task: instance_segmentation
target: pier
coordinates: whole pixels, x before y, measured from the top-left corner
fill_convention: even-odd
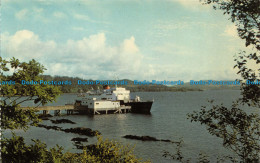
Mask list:
[[[76,112],[76,109],[74,109],[74,105],[64,105],[62,106],[40,106],[35,108],[33,107],[22,107],[22,109],[31,109],[33,108],[38,111],[42,111],[42,114],[45,115],[50,114],[50,111],[54,111],[54,116],[58,116],[61,115],[61,111],[64,110],[68,111],[67,112],[67,115],[69,111],[70,113],[70,110],[75,110]]]
[[[42,110],[49,110],[47,111],[54,110],[63,110],[70,109],[74,109],[74,105],[64,105],[62,106],[40,106],[35,108],[35,110],[41,111]],[[35,107],[33,107],[22,107],[22,109],[31,109]]]
[[[123,105],[117,108],[112,108],[114,109],[108,108],[98,108],[92,109],[94,108],[89,108],[82,106],[78,107],[73,105],[65,105],[61,106],[41,106],[34,108],[34,109],[38,111],[42,111],[43,116],[44,115],[46,115],[50,114],[50,111],[54,111],[54,116],[58,116],[61,115],[61,111],[64,110],[67,112],[67,115],[80,114],[88,114],[93,115],[98,114],[116,114],[127,113],[131,112],[131,106],[125,106]],[[22,109],[31,109],[34,107],[22,107]]]

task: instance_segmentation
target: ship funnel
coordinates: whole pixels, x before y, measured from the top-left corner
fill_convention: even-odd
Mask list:
[[[104,84],[103,89],[110,89],[109,85],[105,85]]]

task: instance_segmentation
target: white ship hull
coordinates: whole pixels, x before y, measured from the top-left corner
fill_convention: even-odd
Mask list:
[[[130,91],[125,89],[126,88],[115,88],[113,89],[105,89],[102,94],[102,92],[98,90],[98,91],[87,92],[86,94],[81,94],[74,104],[74,108],[80,112],[84,112],[90,114],[100,114],[104,112],[105,113],[114,113],[129,112],[131,111],[135,113],[150,113],[151,108],[153,101],[148,101],[142,102],[140,101],[140,97],[136,96],[136,98],[132,100],[130,98]]]

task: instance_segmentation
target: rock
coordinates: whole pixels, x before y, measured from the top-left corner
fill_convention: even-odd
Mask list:
[[[145,141],[160,141],[156,139],[156,138],[148,136],[143,136],[129,135],[125,135],[124,138],[131,139],[133,139]]]
[[[147,136],[141,136],[141,140],[146,141],[159,141],[159,140],[153,137]]]
[[[66,129],[62,129],[61,127],[55,126],[49,126],[41,124],[38,124],[38,127],[46,128],[47,130],[51,129],[59,131],[63,131],[69,133],[76,133],[80,135],[93,136],[101,135],[101,133],[99,131],[90,129],[90,128],[79,127]],[[80,141],[87,141],[87,138],[81,138],[82,140]]]
[[[44,118],[41,118],[41,120],[50,120],[50,119],[46,117],[47,118],[42,117]]]
[[[38,124],[38,127],[46,128],[47,130],[51,129],[59,131],[63,130],[61,129],[63,128],[56,126],[49,126],[41,124]]]
[[[82,143],[78,142],[74,142],[74,147],[75,145],[77,149],[83,149],[84,147]]]
[[[76,123],[70,120],[66,119],[58,119],[56,120],[51,120],[52,123],[56,124],[65,123],[76,124]]]
[[[170,140],[166,140],[162,139],[159,141],[168,142],[173,142]]]
[[[101,135],[101,133],[99,131],[90,129],[91,128],[77,127],[75,128],[64,129],[61,131],[72,133],[76,133],[81,135],[92,136]]]
[[[173,142],[170,140],[158,139],[154,137],[148,136],[142,136],[130,135],[127,135],[123,136],[123,138],[132,139],[146,141],[160,141],[169,142]]]
[[[88,138],[83,138],[77,137],[72,139],[71,140],[71,141],[75,141],[75,143],[78,142],[88,142]]]
[[[37,117],[42,119],[43,118],[50,117],[54,117],[52,115],[48,114],[45,115],[41,114]]]

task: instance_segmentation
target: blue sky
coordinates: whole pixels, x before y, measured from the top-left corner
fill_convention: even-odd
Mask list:
[[[239,50],[244,48],[244,43],[237,37],[236,28],[220,11],[214,11],[210,5],[203,5],[197,0],[81,0],[32,0],[2,0],[1,9],[1,36],[2,40],[1,51],[1,56],[6,58],[16,57],[25,62],[34,58],[47,68],[45,74],[67,76],[75,76],[87,79],[113,79],[116,75],[119,79],[154,80],[204,80],[208,79],[215,80],[225,79],[230,80],[238,78],[233,68],[234,64],[233,57]]]

